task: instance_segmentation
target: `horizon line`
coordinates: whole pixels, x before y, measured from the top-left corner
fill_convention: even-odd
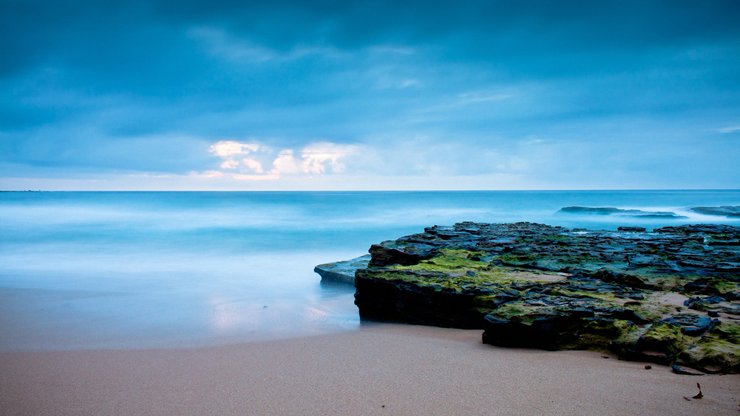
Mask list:
[[[288,192],[365,192],[369,193],[376,192],[491,192],[605,192],[609,191],[616,192],[648,192],[671,191],[740,191],[740,188],[594,188],[590,189],[578,188],[570,189],[566,188],[558,189],[548,189],[534,188],[532,189],[290,189],[254,190],[220,189],[211,190],[205,189],[90,189],[48,189],[0,190],[0,193],[20,193],[85,192],[104,192],[137,193],[194,192],[228,193],[251,192],[255,193]]]

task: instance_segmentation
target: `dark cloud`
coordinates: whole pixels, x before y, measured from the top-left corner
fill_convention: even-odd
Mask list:
[[[736,1],[531,1],[352,1],[272,1],[268,2],[230,1],[162,1],[96,2],[75,0],[62,2],[30,1],[3,1],[3,56],[14,56],[13,60],[3,60],[5,69],[18,68],[46,57],[54,56],[103,70],[129,70],[150,59],[175,72],[167,58],[187,58],[180,35],[187,27],[202,25],[216,26],[283,52],[299,45],[329,45],[343,49],[355,49],[386,42],[395,44],[435,48],[441,56],[466,60],[479,60],[525,70],[535,70],[530,64],[537,62],[555,70],[547,62],[554,57],[558,66],[567,66],[567,60],[589,54],[592,66],[615,63],[608,56],[638,55],[653,48],[729,43],[737,47],[740,6]]]
[[[199,2],[164,2],[158,4],[157,11],[165,18],[179,17],[182,24],[215,24],[279,49],[288,49],[298,44],[327,44],[346,49],[354,49],[385,42],[434,48],[442,57],[493,63],[496,59],[501,66],[527,71],[538,70],[532,64],[536,62],[552,70],[564,65],[572,70],[567,60],[584,58],[585,53],[592,61],[588,67],[611,65],[624,54],[639,55],[652,49],[695,44],[731,42],[737,47],[739,4],[733,1],[582,1],[461,1],[418,1],[396,2],[392,1],[316,2],[281,1],[257,4],[238,2],[205,3]],[[554,65],[547,63],[555,57]]]

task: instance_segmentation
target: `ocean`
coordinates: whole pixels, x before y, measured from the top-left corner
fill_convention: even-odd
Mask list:
[[[690,207],[740,205],[740,190],[702,191],[530,191],[464,192],[0,192],[0,351],[33,350],[193,347],[323,334],[357,329],[361,324],[353,300],[352,286],[322,284],[312,268],[317,264],[365,255],[370,244],[420,231],[429,225],[450,225],[459,221],[503,222],[526,221],[595,229],[613,229],[626,225],[653,227],[691,223],[719,223],[740,225],[740,219],[694,213]],[[557,212],[565,206],[604,207],[641,210],[646,213],[616,212],[609,215]],[[649,212],[673,212],[675,216],[653,215]]]

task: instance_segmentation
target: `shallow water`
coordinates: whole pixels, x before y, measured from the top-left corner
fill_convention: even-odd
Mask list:
[[[523,192],[376,192],[146,193],[66,192],[44,193],[0,193],[0,350],[182,347],[289,337],[350,330],[360,325],[350,286],[322,285],[312,270],[316,264],[359,256],[373,243],[422,230],[424,226],[467,220],[491,222],[532,221],[571,227],[613,229],[622,225],[660,226],[704,222],[740,224],[740,220],[690,213],[689,206],[740,205],[740,191],[641,191]],[[562,214],[557,210],[571,205],[671,211],[688,218],[664,219]]]

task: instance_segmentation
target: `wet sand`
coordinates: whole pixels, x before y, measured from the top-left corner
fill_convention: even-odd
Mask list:
[[[556,352],[498,348],[480,344],[480,330],[462,330],[387,324],[364,325],[360,330],[320,336],[191,349],[69,351],[0,353],[0,412],[4,415],[426,415],[660,415],[737,415],[740,395],[740,376],[680,376],[657,364],[647,371],[642,363],[602,358],[603,353],[578,351]],[[696,382],[701,382],[704,399],[686,400],[697,393]]]

